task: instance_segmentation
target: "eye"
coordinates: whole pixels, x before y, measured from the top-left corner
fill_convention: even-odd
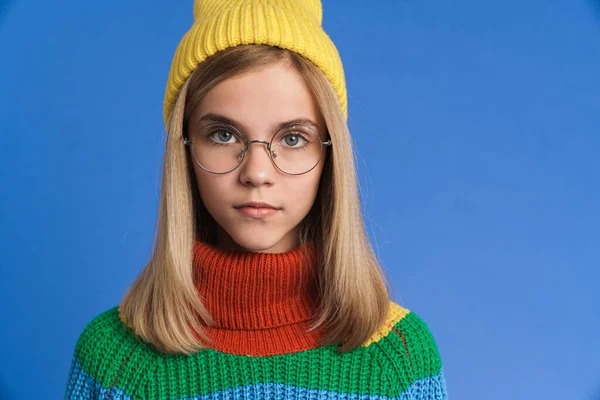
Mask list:
[[[222,129],[217,129],[212,131],[208,136],[212,140],[218,144],[222,144],[233,143],[236,141],[230,142],[231,138],[232,138],[236,139],[236,135],[226,130]]]
[[[287,133],[280,139],[286,147],[297,149],[303,148],[305,146],[310,142],[306,136],[301,133],[296,131],[291,132]]]

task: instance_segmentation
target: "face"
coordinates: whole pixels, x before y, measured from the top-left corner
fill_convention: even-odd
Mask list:
[[[265,144],[254,143],[249,146],[243,162],[237,169],[225,174],[212,174],[202,169],[194,162],[195,176],[200,196],[207,210],[218,224],[218,246],[225,249],[275,253],[288,252],[299,244],[299,224],[309,212],[315,200],[327,150],[323,146],[323,154],[316,167],[303,175],[289,175],[277,169],[270,158]],[[204,122],[199,121],[209,113],[227,117],[247,141],[256,140],[270,141],[279,124],[299,118],[312,120],[320,136],[325,141],[325,124],[311,93],[299,74],[292,67],[282,64],[275,64],[260,70],[255,70],[227,79],[211,89],[193,111],[189,118],[188,132],[195,133]],[[266,216],[249,215],[237,206],[251,201],[268,203],[277,209]]]

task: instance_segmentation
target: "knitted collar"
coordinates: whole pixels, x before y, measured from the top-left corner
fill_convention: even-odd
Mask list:
[[[314,311],[315,301],[318,291],[316,282],[317,254],[312,242],[283,253],[264,253],[223,250],[196,239],[194,246],[193,263],[197,280],[196,286],[203,303],[217,325],[213,327],[204,327],[211,341],[207,345],[213,349],[232,354],[262,356],[291,353],[318,347],[320,334],[316,331],[308,332],[308,326],[315,315]]]

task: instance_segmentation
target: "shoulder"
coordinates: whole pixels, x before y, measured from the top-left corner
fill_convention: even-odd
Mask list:
[[[93,317],[87,324],[84,328],[79,338],[78,342],[96,336],[100,332],[104,332],[114,330],[120,322],[118,315],[118,305],[101,312]]]
[[[377,332],[371,337],[369,345],[379,357],[390,379],[396,386],[397,395],[404,391],[423,393],[431,391],[432,397],[415,396],[419,399],[445,399],[445,383],[440,353],[433,335],[426,322],[414,312],[390,300],[388,315],[385,321]]]
[[[148,350],[150,345],[142,341],[120,318],[118,305],[113,307],[98,314],[84,327],[77,341],[75,348],[75,354],[83,364],[87,364],[87,360],[92,360],[95,364],[99,358],[111,359],[120,358],[135,349]]]
[[[75,346],[66,390],[68,398],[91,398],[97,394],[103,393],[111,388],[116,384],[121,390],[127,387],[129,371],[135,370],[143,373],[146,358],[149,353],[147,344],[143,343],[119,318],[118,305],[94,316],[82,330]]]
[[[131,334],[119,318],[118,306],[115,306],[94,316],[83,329],[77,341],[75,348],[75,353],[83,359],[93,357],[110,354],[113,346],[132,339]]]

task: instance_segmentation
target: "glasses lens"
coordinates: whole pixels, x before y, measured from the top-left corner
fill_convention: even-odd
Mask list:
[[[244,144],[242,139],[236,131],[226,126],[220,125],[210,124],[201,127],[194,137],[192,149],[194,157],[199,165],[206,170],[215,173],[223,173],[228,172],[234,169],[239,165],[244,148]]]
[[[321,155],[322,146],[319,135],[312,127],[304,125],[295,125],[290,128],[286,128],[277,133],[273,138],[271,143],[272,157],[275,164],[283,171],[289,174],[302,174],[314,168],[319,162]]]

